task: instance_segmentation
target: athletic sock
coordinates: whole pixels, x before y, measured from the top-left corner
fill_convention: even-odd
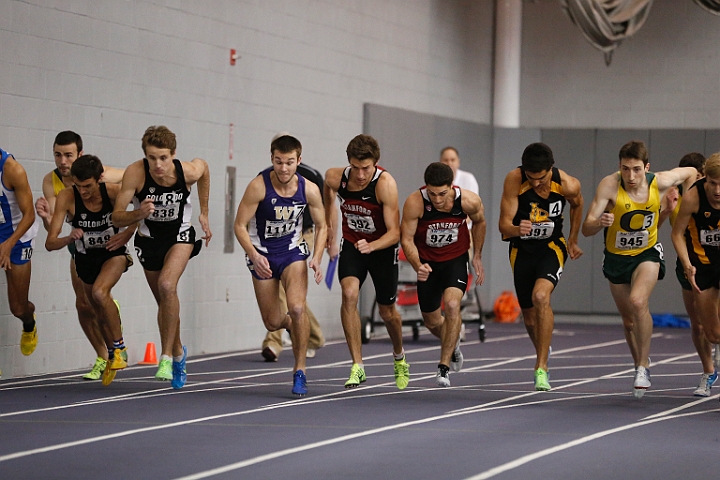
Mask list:
[[[400,354],[395,354],[393,351],[393,354],[394,360],[399,361],[404,359],[405,356],[404,347]]]
[[[163,354],[162,353],[160,360],[160,361],[165,360],[170,360],[173,358],[167,355]]]
[[[114,357],[114,348],[108,348],[108,358],[111,362]]]
[[[23,321],[23,331],[26,333],[30,333],[34,330],[36,323],[35,319],[34,318],[30,321],[32,322],[24,323]]]
[[[173,361],[177,362],[181,362],[183,358],[183,355],[179,355],[181,356],[175,356],[173,357]]]
[[[125,348],[123,336],[122,338],[121,336],[119,340],[114,340],[113,343],[113,348],[116,349],[121,349]]]

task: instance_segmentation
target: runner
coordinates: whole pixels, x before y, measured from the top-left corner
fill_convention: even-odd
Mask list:
[[[424,175],[426,185],[411,194],[404,204],[401,228],[403,249],[408,261],[417,273],[417,290],[420,307],[425,326],[437,337],[441,339],[441,352],[436,379],[438,386],[450,387],[449,370],[460,371],[463,361],[459,338],[461,326],[460,303],[468,285],[470,234],[472,234],[474,249],[472,264],[476,274],[476,286],[484,283],[484,270],[481,259],[486,229],[484,210],[481,198],[472,192],[453,186],[453,170],[448,166],[437,161],[426,168]],[[469,231],[466,225],[469,216],[473,228]]]
[[[358,308],[359,291],[369,272],[373,282],[379,313],[385,324],[393,346],[394,374],[397,387],[402,390],[407,387],[409,380],[409,365],[406,361],[402,341],[402,320],[395,306],[398,281],[398,242],[400,238],[398,196],[397,186],[393,177],[377,164],[380,158],[380,150],[377,141],[369,135],[358,135],[349,142],[346,150],[349,166],[329,169],[326,173],[325,184],[325,212],[329,227],[328,240],[328,252],[331,258],[339,257],[338,276],[342,290],[341,321],[353,364],[344,388],[354,388],[367,381],[362,356],[361,323]],[[339,248],[335,238],[338,224],[335,195],[339,198],[342,215],[342,235]]]

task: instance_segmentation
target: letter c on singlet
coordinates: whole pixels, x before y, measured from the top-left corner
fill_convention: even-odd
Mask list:
[[[624,214],[623,214],[620,220],[620,227],[624,230],[629,232],[640,231],[648,228],[652,225],[654,217],[654,213],[646,210],[635,210]]]

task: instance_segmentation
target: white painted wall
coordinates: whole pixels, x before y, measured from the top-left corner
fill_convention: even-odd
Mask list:
[[[368,102],[489,124],[491,116],[492,1],[446,0],[4,0],[0,4],[0,146],[14,154],[26,168],[36,197],[44,174],[53,168],[51,149],[55,133],[69,128],[83,135],[86,153],[96,154],[108,165],[124,166],[142,157],[140,138],[148,125],[165,124],[179,135],[178,157],[185,160],[198,156],[208,160],[212,174],[210,206],[214,240],[188,268],[180,284],[182,337],[192,354],[259,348],[264,331],[239,245],[234,254],[222,254],[224,175],[226,165],[238,167],[237,202],[250,179],[269,163],[269,141],[277,131],[289,130],[304,143],[304,160],[322,170],[345,163],[346,142],[362,131],[363,103]],[[40,345],[30,358],[19,353],[20,323],[10,315],[4,295],[0,295],[0,367],[6,376],[88,368],[95,358],[77,323],[66,253],[44,251],[45,232],[37,238],[30,295],[37,308]],[[157,311],[138,264],[123,276],[114,293],[121,303],[125,336],[133,363],[141,359],[147,342],[159,343],[155,316]],[[339,320],[339,289],[337,284],[330,295],[324,287],[310,285],[309,304],[318,316],[329,339],[343,336]],[[234,159],[228,160],[229,124],[235,124]],[[231,47],[242,56],[235,66],[228,65]],[[0,288],[5,289],[5,278],[0,274]]]
[[[655,0],[646,23],[636,35],[624,41],[615,51],[611,65],[606,67],[602,54],[586,41],[579,30],[560,9],[559,2],[552,0],[523,3],[521,103],[521,126],[528,127],[629,128],[720,128],[720,49],[720,18],[705,11],[690,0]]]

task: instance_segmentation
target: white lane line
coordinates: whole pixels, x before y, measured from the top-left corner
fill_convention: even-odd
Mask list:
[[[700,415],[720,411],[720,409],[716,409],[698,412],[693,412],[640,421],[635,423],[614,428],[602,431],[553,447],[524,456],[512,461],[485,471],[479,474],[467,478],[464,480],[484,480],[516,468],[532,461],[597,439],[620,432],[663,421],[675,419],[688,416]]]
[[[645,417],[645,418],[641,420],[648,420],[664,416],[673,414],[680,411],[684,410],[709,401],[719,399],[720,395],[712,395],[714,396],[700,398],[688,403],[669,410]]]

